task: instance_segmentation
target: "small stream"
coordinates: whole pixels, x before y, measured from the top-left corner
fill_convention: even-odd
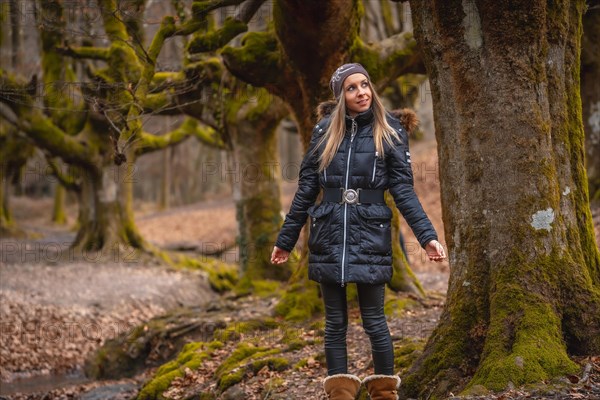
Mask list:
[[[11,396],[17,394],[44,394],[52,391],[80,385],[92,383],[94,380],[87,378],[81,370],[62,374],[37,375],[26,377],[16,379],[8,382],[0,381],[0,400],[3,400],[7,396]],[[102,400],[122,398],[130,398],[138,392],[138,385],[131,382],[106,381],[104,385],[92,388],[86,392],[77,396],[78,400]]]
[[[93,381],[86,377],[81,370],[62,374],[53,374],[35,375],[27,377],[17,378],[8,382],[0,381],[0,396],[6,396],[18,393],[31,393],[44,392],[65,387],[92,382]]]

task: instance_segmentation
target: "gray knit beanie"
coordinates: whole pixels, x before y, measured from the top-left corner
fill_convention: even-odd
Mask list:
[[[370,80],[369,74],[366,70],[361,64],[357,63],[349,63],[341,66],[334,72],[331,78],[330,83],[330,87],[336,99],[338,99],[342,93],[342,86],[345,79],[349,76],[356,73],[362,73]]]

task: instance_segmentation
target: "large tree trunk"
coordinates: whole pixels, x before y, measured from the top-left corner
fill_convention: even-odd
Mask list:
[[[235,172],[233,180],[239,230],[240,264],[243,276],[240,282],[240,289],[249,288],[259,280],[271,279],[286,281],[290,276],[290,266],[274,268],[270,261],[272,247],[282,222],[281,213],[280,190],[281,174],[278,159],[276,129],[287,112],[282,102],[263,89],[250,92],[257,100],[256,105],[249,101],[232,102],[226,127],[233,141],[233,164],[230,169]]]
[[[99,169],[85,171],[82,181],[82,193],[80,199],[79,230],[71,249],[77,258],[80,254],[86,257],[88,252],[100,253],[93,257],[117,257],[116,261],[133,261],[133,249],[142,250],[148,250],[148,246],[140,236],[134,224],[132,209],[130,203],[129,192],[133,177],[130,163],[126,163],[120,166],[109,165]]]
[[[579,88],[579,54],[584,1],[528,2],[453,0],[411,0],[415,36],[420,44],[431,81],[438,148],[445,234],[450,254],[451,273],[446,304],[439,324],[430,338],[422,355],[405,381],[404,390],[412,396],[444,393],[480,385],[495,390],[504,389],[511,383],[519,385],[579,371],[567,354],[598,354],[600,350],[600,258],[593,231],[584,163],[584,139]]]
[[[593,0],[588,2],[588,8],[583,17],[583,33],[581,63],[581,93],[583,109],[583,118],[586,141],[587,170],[589,186],[590,198],[594,200],[600,201],[600,0]]]

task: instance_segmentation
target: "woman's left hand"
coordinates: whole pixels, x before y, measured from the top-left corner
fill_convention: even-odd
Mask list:
[[[439,262],[443,261],[446,257],[445,251],[442,245],[436,240],[430,240],[425,247],[426,252],[431,262],[432,261]]]

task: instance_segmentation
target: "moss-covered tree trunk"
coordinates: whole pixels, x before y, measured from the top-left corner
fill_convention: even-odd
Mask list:
[[[121,257],[118,261],[134,261],[126,259],[128,251],[116,253],[129,246],[141,250],[149,248],[138,233],[134,223],[131,206],[128,206],[129,186],[134,178],[131,171],[131,164],[126,163],[120,166],[110,165],[85,171],[82,184],[82,200],[78,233],[72,247],[77,255],[92,251],[101,253],[100,256]]]
[[[20,180],[22,170],[28,159],[34,154],[34,147],[30,144],[28,140],[22,138],[17,135],[17,130],[9,126],[7,121],[0,118],[0,159],[0,236],[8,236],[23,235],[24,233],[17,225],[12,217],[11,204],[11,196],[14,183]]]
[[[4,164],[0,164],[0,237],[3,236],[8,235],[10,231],[12,225],[12,221],[9,204],[8,189],[8,180],[6,174],[6,167]]]
[[[65,199],[66,192],[65,188],[61,185],[57,184],[55,188],[53,209],[52,218],[52,222],[63,225],[66,224]]]
[[[412,293],[419,296],[424,296],[425,292],[419,281],[408,264],[407,256],[404,252],[401,245],[400,240],[401,231],[400,230],[400,213],[396,207],[394,201],[389,193],[385,195],[387,204],[393,212],[392,223],[392,261],[393,274],[392,279],[388,285],[392,290],[401,292]]]
[[[585,1],[536,1],[519,4],[505,1],[412,0],[411,6],[416,38],[422,49],[431,82],[440,167],[443,215],[451,267],[447,301],[439,324],[430,338],[422,355],[405,380],[404,390],[411,396],[443,393],[481,385],[493,390],[545,380],[579,370],[568,354],[598,354],[600,347],[600,255],[594,239],[584,162],[584,139],[579,88],[581,21]]]
[[[586,143],[587,170],[590,196],[593,200],[600,201],[600,0],[588,1],[588,7],[583,17],[583,33],[581,59],[581,93],[583,109],[583,118]]]
[[[243,275],[240,281],[240,288],[251,288],[254,281],[267,279],[286,280],[290,277],[290,266],[273,266],[270,261],[272,247],[275,242],[282,219],[281,214],[280,189],[281,177],[277,146],[276,129],[287,112],[282,102],[263,89],[251,90],[251,101],[244,95],[244,101],[231,102],[225,127],[232,140],[233,145],[232,158],[233,184],[235,185],[237,216],[239,231],[240,263]]]

